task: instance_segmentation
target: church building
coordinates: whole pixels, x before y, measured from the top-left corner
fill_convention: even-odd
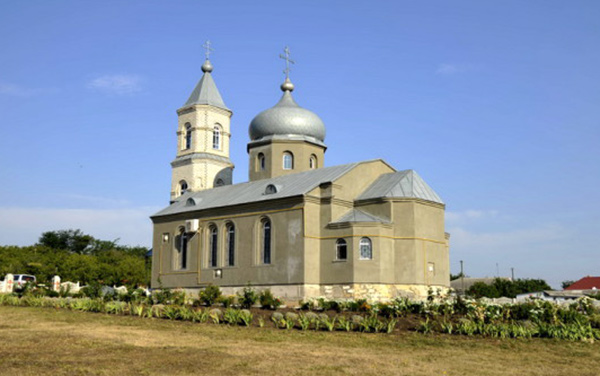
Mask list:
[[[178,111],[177,154],[172,163],[171,204],[151,217],[153,226],[152,288],[183,288],[191,292],[212,284],[220,286],[224,294],[234,294],[249,284],[259,290],[269,288],[274,295],[289,301],[313,297],[388,299],[398,296],[424,297],[430,288],[446,290],[449,286],[449,234],[445,233],[444,218],[445,204],[435,191],[413,170],[398,170],[381,159],[370,160],[326,167],[325,125],[318,115],[298,105],[292,95],[295,87],[290,80],[288,66],[280,100],[272,107],[257,114],[250,124],[248,145],[249,181],[233,185],[232,174],[234,166],[229,157],[230,145],[232,112],[225,104],[212,76],[213,67],[207,55],[202,67],[203,75],[187,101]],[[289,65],[289,51],[286,47],[284,58]]]

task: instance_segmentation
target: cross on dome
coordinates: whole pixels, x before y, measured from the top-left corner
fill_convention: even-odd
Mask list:
[[[210,40],[208,40],[201,46],[206,50],[205,52],[206,60],[209,60],[209,57],[210,53],[214,51],[214,50],[215,49],[211,48],[211,44]]]
[[[288,46],[285,46],[284,50],[284,54],[281,54],[278,56],[286,61],[286,67],[284,71],[282,72],[284,72],[286,76],[286,80],[289,79],[289,72],[291,71],[289,63],[294,64],[296,63],[290,58],[290,50]]]

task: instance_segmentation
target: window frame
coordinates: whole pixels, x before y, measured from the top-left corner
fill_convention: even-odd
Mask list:
[[[283,170],[293,170],[294,168],[294,158],[293,154],[289,151],[285,151],[282,156],[282,166]]]
[[[210,268],[214,268],[218,267],[218,230],[217,226],[213,224],[213,225],[209,226],[209,239],[208,246],[209,244],[208,254],[209,258],[208,260],[208,264]]]
[[[188,258],[189,242],[191,237],[189,233],[186,232],[184,226],[178,229],[178,234],[174,243],[175,248],[176,252],[176,261],[175,270],[188,270]]]
[[[222,130],[220,126],[216,124],[213,128],[213,149],[216,150],[221,150],[222,134]]]
[[[272,221],[268,218],[263,218],[261,221],[261,225],[260,229],[261,233],[261,264],[268,265],[272,264]]]
[[[236,233],[235,228],[235,223],[229,222],[226,226],[226,236],[227,258],[227,266],[231,267],[235,266],[235,247],[236,243],[235,238]]]
[[[318,164],[316,155],[312,154],[311,155],[309,161],[309,169],[316,169],[318,168]]]
[[[359,260],[373,260],[373,247],[372,240],[368,237],[362,237],[359,242]],[[363,254],[363,246],[368,246],[368,257],[364,257]]]
[[[257,170],[260,171],[264,171],[266,168],[266,158],[264,154],[263,153],[259,153],[257,156]]]
[[[347,261],[348,257],[348,244],[344,238],[339,238],[336,240],[335,247],[335,260],[338,261]],[[344,251],[344,258],[340,257],[342,247]]]
[[[192,127],[190,123],[186,123],[185,126],[184,145],[183,151],[184,150],[188,150],[192,148],[192,134],[193,132]]]

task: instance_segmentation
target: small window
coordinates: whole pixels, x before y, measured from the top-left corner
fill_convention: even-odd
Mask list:
[[[314,154],[310,156],[309,163],[309,168],[312,169],[316,169],[317,167],[317,159],[315,155]]]
[[[220,150],[221,148],[221,130],[219,126],[217,124],[213,129],[213,149]]]
[[[371,260],[373,255],[372,254],[372,244],[370,239],[366,237],[363,237],[360,241],[360,259],[363,260]]]
[[[185,142],[184,149],[190,149],[192,146],[192,129],[191,124],[187,123],[186,122],[185,129]]]
[[[277,193],[277,187],[275,185],[271,184],[269,184],[265,189],[265,193],[266,195],[270,194],[274,194]]]
[[[268,219],[264,219],[262,222],[262,260],[264,264],[271,264],[271,223]]]
[[[192,198],[188,198],[186,201],[186,206],[195,206],[196,203],[194,199]]]
[[[227,265],[230,266],[234,266],[235,264],[235,227],[232,222],[227,225],[227,254],[228,258]]]
[[[186,193],[188,189],[188,185],[186,181],[181,181],[180,184],[180,195],[182,195]]]
[[[210,240],[209,242],[210,246],[209,265],[212,267],[217,267],[218,263],[218,231],[217,227],[213,225],[213,226],[210,227]]]
[[[347,242],[343,239],[338,239],[336,242],[336,259],[339,260],[347,260]]]
[[[257,159],[257,167],[259,171],[264,171],[266,167],[266,163],[264,154],[263,153],[259,153]]]
[[[283,157],[283,169],[286,170],[290,170],[294,168],[293,163],[294,165],[293,156],[290,152],[284,152]]]
[[[435,276],[435,264],[431,262],[429,262],[428,265],[428,272],[429,276]]]

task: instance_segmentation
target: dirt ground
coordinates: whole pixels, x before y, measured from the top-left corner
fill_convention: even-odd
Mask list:
[[[206,324],[77,312],[44,308],[0,307],[0,374],[5,375],[289,375],[541,375],[600,375],[600,344],[595,344],[541,339],[521,340],[509,339],[501,340],[443,335],[426,335],[404,331],[387,334],[301,331],[264,328],[229,327],[225,325]]]

